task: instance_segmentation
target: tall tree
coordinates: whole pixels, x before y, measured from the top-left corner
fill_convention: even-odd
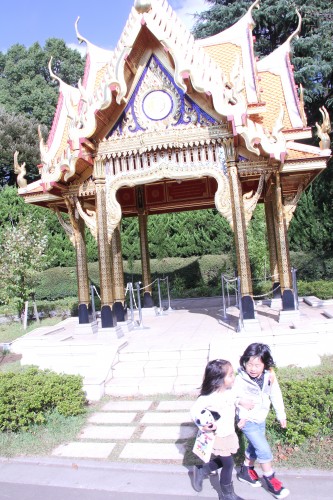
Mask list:
[[[68,48],[63,40],[51,38],[46,41],[44,48],[37,43],[28,48],[19,44],[13,45],[5,54],[0,54],[0,105],[10,112],[24,114],[35,119],[40,123],[50,127],[51,125],[58,97],[58,84],[51,79],[48,67],[49,59],[53,56],[52,67],[53,72],[67,83],[76,86],[79,78],[83,76],[84,62],[78,51]]]
[[[37,121],[33,118],[29,118],[25,115],[9,112],[0,107],[0,186],[9,185],[15,185],[16,181],[16,176],[13,168],[14,156],[15,150],[20,152],[19,160],[21,159],[26,163],[27,177],[28,183],[34,180],[39,176],[37,166],[40,162],[38,127]],[[46,133],[46,127],[43,125],[43,132]]]
[[[19,150],[21,161],[26,163],[28,181],[34,180],[38,174],[36,166],[40,162],[39,143],[37,128],[37,124],[43,124],[43,135],[47,136],[47,127],[51,126],[58,98],[58,84],[51,79],[48,67],[49,59],[53,56],[52,68],[54,73],[71,85],[76,85],[84,70],[84,62],[78,51],[68,48],[63,40],[49,38],[43,48],[37,43],[28,48],[18,44],[12,46],[5,54],[0,52],[0,185],[15,185],[15,176],[12,168],[14,151]]]

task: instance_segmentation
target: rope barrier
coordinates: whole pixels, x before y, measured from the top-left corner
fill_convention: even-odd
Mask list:
[[[95,292],[99,299],[100,301],[101,299],[101,298],[95,286],[96,285],[92,285]]]
[[[154,281],[147,285],[140,288],[140,291],[150,287],[156,282],[157,282],[158,279],[155,279]]]
[[[254,300],[256,298],[261,298],[266,297],[272,294],[276,291],[282,287],[279,285],[275,287],[274,290],[270,290],[270,291],[264,294],[258,295],[253,295]]]

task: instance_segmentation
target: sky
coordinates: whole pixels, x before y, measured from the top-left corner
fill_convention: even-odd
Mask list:
[[[51,37],[64,39],[67,44],[74,48],[79,48],[74,25],[76,20],[80,16],[78,28],[81,35],[92,43],[96,45],[109,50],[114,48],[120,36],[135,0],[56,0],[48,2],[37,0],[2,0],[0,14],[0,51],[5,52],[8,48],[17,43],[29,47],[35,42],[39,42],[43,46],[46,40]],[[191,28],[193,21],[193,13],[207,10],[210,6],[203,0],[169,0],[170,4],[187,26]]]

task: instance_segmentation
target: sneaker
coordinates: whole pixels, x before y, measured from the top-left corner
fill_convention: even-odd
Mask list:
[[[263,477],[268,490],[276,499],[283,499],[287,497],[289,495],[290,491],[282,486],[282,483],[276,478],[274,472],[272,475],[268,477],[264,476]]]
[[[246,483],[253,487],[261,487],[261,483],[259,480],[258,474],[256,472],[253,467],[242,465],[240,471],[237,473],[237,477],[239,481]]]
[[[203,485],[203,480],[206,476],[206,475],[201,467],[195,466],[193,467],[192,476],[192,486],[195,491],[200,492],[202,491]]]

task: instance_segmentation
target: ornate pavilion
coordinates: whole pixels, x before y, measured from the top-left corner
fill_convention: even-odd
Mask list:
[[[65,84],[50,70],[51,76],[59,82],[59,100],[47,144],[40,133],[40,179],[27,185],[24,175],[24,166],[15,161],[20,196],[27,202],[54,210],[76,249],[79,310],[79,323],[88,327],[90,298],[84,233],[86,226],[98,241],[102,328],[112,327],[124,318],[125,291],[122,258],[120,225],[122,217],[138,217],[141,244],[142,282],[146,289],[143,305],[152,306],[147,218],[153,214],[215,207],[233,228],[241,288],[244,318],[255,318],[246,229],[257,203],[264,203],[270,254],[270,268],[273,281],[280,284],[283,309],[294,308],[287,231],[301,193],[325,167],[330,154],[329,119],[326,109],[321,109],[323,124],[317,126],[320,142],[317,148],[298,141],[311,137],[304,110],[303,91],[296,88],[290,56],[292,39],[300,32],[301,18],[294,33],[274,52],[259,61],[255,56],[252,12],[259,2],[255,2],[241,19],[228,29],[214,36],[196,41],[165,0],[136,0],[116,48],[112,52],[95,46],[76,30],[79,41],[87,44],[87,55],[84,75],[77,88]],[[63,219],[64,212],[70,216],[68,220]]]

